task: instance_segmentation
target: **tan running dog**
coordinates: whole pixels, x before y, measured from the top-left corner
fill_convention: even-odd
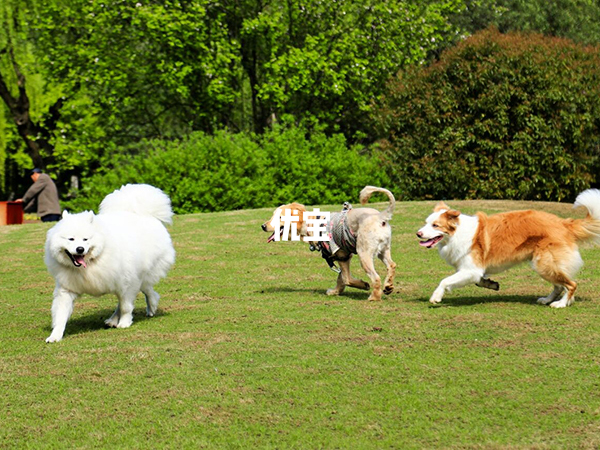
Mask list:
[[[375,301],[381,300],[382,293],[388,294],[392,293],[396,266],[391,257],[391,236],[392,232],[390,224],[396,200],[389,190],[367,185],[360,193],[360,201],[363,206],[374,192],[385,193],[389,199],[389,206],[382,212],[372,208],[357,208],[345,207],[341,213],[333,214],[328,224],[329,242],[317,241],[312,231],[310,231],[304,216],[307,210],[304,205],[293,203],[280,206],[269,220],[262,225],[263,231],[272,233],[267,242],[269,243],[284,236],[284,227],[274,228],[280,217],[286,215],[286,210],[290,210],[289,214],[298,218],[297,223],[298,236],[309,243],[312,250],[319,249],[332,268],[335,260],[340,266],[336,287],[327,290],[327,295],[340,295],[347,286],[365,290],[370,289],[370,285],[364,281],[352,277],[350,273],[350,260],[353,254],[358,254],[362,267],[371,280],[372,292],[368,300]],[[374,267],[374,257],[380,258],[388,270],[382,287],[381,279]]]
[[[553,291],[546,297],[539,298],[538,303],[557,308],[569,306],[574,302],[574,295],[577,285],[573,279],[583,264],[578,248],[577,243],[592,240],[600,243],[600,190],[590,189],[579,194],[573,207],[582,206],[589,211],[585,219],[563,219],[549,213],[538,211],[514,211],[488,216],[481,212],[474,216],[464,215],[441,202],[435,207],[434,212],[426,220],[426,224],[417,233],[421,245],[428,248],[438,247],[440,256],[456,269],[456,273],[442,280],[430,299],[430,303],[439,303],[446,291],[474,283],[482,287],[498,290],[499,284],[488,279],[488,275],[498,273],[524,261],[531,261],[533,268],[541,277],[554,285]]]

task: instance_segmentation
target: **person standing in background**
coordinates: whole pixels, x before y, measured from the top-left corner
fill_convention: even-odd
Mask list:
[[[43,222],[48,222],[59,221],[61,217],[61,211],[57,189],[55,184],[49,175],[45,174],[39,168],[34,168],[30,173],[33,183],[21,199],[17,199],[16,202],[21,202],[25,203],[24,211],[31,212],[35,209]]]

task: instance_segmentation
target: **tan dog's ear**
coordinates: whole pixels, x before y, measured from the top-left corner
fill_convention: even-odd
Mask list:
[[[288,208],[293,209],[298,211],[302,214],[306,209],[304,205],[294,202],[289,205],[287,205]]]
[[[292,215],[297,215],[299,216],[299,220],[297,223],[297,228],[298,232],[302,235],[303,227],[304,224],[303,215],[306,210],[305,206],[301,204],[295,202],[289,205],[288,206],[288,207],[295,211],[297,211],[297,213]]]
[[[441,201],[435,206],[434,211],[434,212],[438,212],[442,210],[450,210],[450,207],[446,205],[443,201]]]

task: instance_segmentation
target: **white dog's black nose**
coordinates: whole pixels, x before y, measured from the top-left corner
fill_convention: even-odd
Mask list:
[[[266,231],[266,224],[262,224],[261,227],[263,231]]]
[[[423,234],[421,231],[418,231],[416,234],[418,238],[422,238]]]
[[[83,254],[85,250],[83,246],[82,248],[81,246],[76,248],[76,253],[79,254]]]

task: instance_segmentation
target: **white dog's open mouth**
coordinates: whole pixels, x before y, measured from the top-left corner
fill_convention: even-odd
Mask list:
[[[275,240],[275,233],[277,232],[275,232],[268,238],[267,243],[269,243]],[[279,231],[280,239],[283,234],[284,227],[282,226],[281,226]]]
[[[427,248],[431,248],[433,247],[439,242],[443,239],[443,235],[442,235],[426,240],[421,240],[418,244]]]
[[[87,265],[83,255],[74,255],[69,252],[69,251],[65,250],[65,252],[69,257],[73,263],[75,267],[80,267],[87,268]]]

